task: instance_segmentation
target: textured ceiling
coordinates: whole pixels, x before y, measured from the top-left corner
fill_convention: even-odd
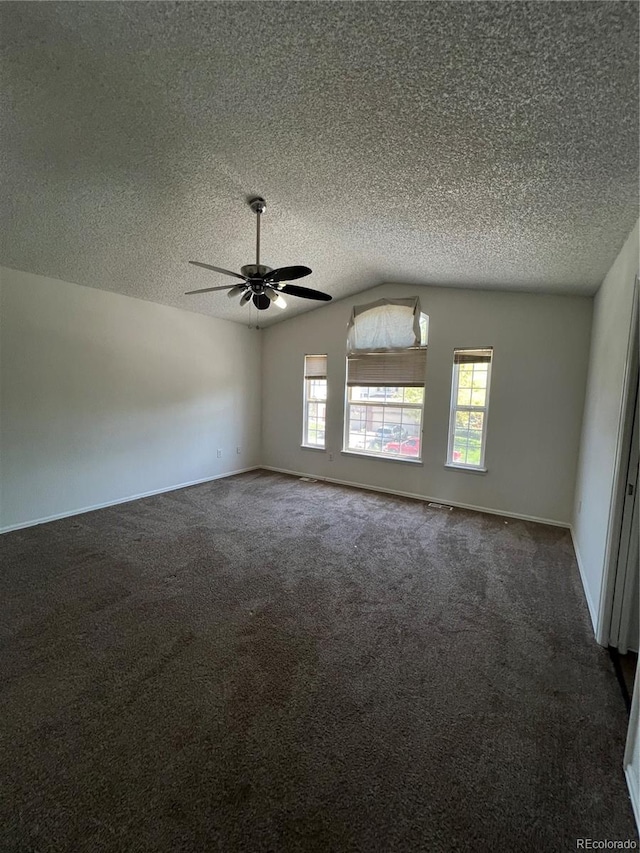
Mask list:
[[[583,294],[595,291],[638,217],[638,4],[622,2],[437,2],[25,3],[0,2],[0,178],[0,264],[242,322],[255,322],[255,308],[240,308],[223,293],[184,297],[184,290],[234,283],[229,279],[186,264],[192,258],[234,270],[254,260],[255,220],[245,201],[256,193],[267,199],[262,236],[262,261],[271,265],[308,264],[315,272],[300,283],[340,298],[386,281]],[[284,313],[273,307],[259,316],[263,325],[321,305],[290,297]]]

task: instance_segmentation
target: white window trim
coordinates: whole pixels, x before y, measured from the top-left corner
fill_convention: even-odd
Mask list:
[[[328,384],[327,375],[314,377],[317,379],[324,379],[327,389],[327,395],[324,401],[310,400],[307,393],[308,383],[314,380],[306,377],[306,360],[309,355],[311,357],[318,354],[305,354],[303,361],[303,410],[302,439],[301,448],[314,451],[326,452],[326,412],[328,393]],[[323,445],[308,443],[309,402],[324,402],[325,406],[325,432]],[[319,354],[322,355],[327,359],[327,354]]]
[[[487,468],[483,467],[465,465],[461,465],[457,463],[447,463],[443,466],[447,469],[458,471],[462,471],[466,473],[479,474],[485,474],[489,471]]]
[[[379,399],[371,402],[358,400],[352,403],[349,399],[349,387],[345,386],[345,401],[343,431],[343,443],[342,454],[391,461],[409,462],[421,464],[422,459],[424,421],[424,394],[426,390],[423,385],[423,403],[398,403],[394,401],[380,403]],[[397,408],[411,408],[421,411],[419,438],[420,442],[420,456],[404,456],[399,454],[395,455],[371,450],[359,450],[348,447],[349,436],[350,410],[350,405],[387,406]]]
[[[346,379],[344,393],[342,454],[389,461],[408,462],[412,464],[422,464],[424,443],[423,438],[426,386],[425,363],[423,367],[420,385],[409,385],[405,387],[422,387],[422,402],[414,403],[386,400],[350,400],[349,361],[352,356],[376,353],[401,353],[406,351],[419,350],[425,360],[429,334],[429,315],[421,311],[419,298],[409,299],[390,300],[382,299],[364,306],[354,306],[349,326],[347,345]],[[351,409],[353,405],[374,408],[396,408],[417,410],[420,414],[418,437],[420,442],[420,452],[418,456],[388,453],[367,448],[352,448],[349,444],[350,437]],[[360,340],[360,349],[355,348],[357,321],[370,310],[384,307],[388,310],[392,306],[400,306],[412,309],[411,327],[413,334],[405,334],[407,341],[394,340],[395,346],[376,346],[375,341],[371,340]],[[364,379],[368,371],[358,372],[358,378]],[[394,387],[391,381],[379,383],[387,387]],[[408,364],[412,378],[416,368]],[[368,380],[372,378],[369,371]],[[386,375],[388,381],[392,378]],[[369,346],[363,346],[368,342]]]
[[[458,378],[459,366],[454,363],[452,373],[452,379],[450,401],[449,429],[447,455],[445,467],[475,473],[486,473],[488,470],[485,464],[485,455],[487,430],[493,360],[493,347],[456,347],[455,352],[461,352],[465,350],[490,349],[492,353],[491,359],[488,363],[486,393],[484,406],[457,406],[458,386]],[[483,413],[483,424],[480,461],[478,465],[455,462],[453,458],[455,426],[455,416],[458,411],[479,412]]]
[[[422,466],[424,463],[421,457],[406,456],[385,454],[377,453],[372,451],[342,450],[341,455],[346,456],[350,456],[368,459],[374,458],[378,460],[393,462],[407,463],[411,465],[417,465]]]

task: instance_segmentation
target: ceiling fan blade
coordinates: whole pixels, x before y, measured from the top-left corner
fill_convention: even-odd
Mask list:
[[[220,273],[238,278],[246,282],[245,276],[231,271],[204,263],[200,262],[193,261],[189,261],[190,264],[197,266]]]
[[[280,288],[280,292],[286,294],[314,300],[325,301],[332,301],[332,296],[319,291],[294,285],[289,285],[287,284]]]
[[[243,285],[239,285],[231,286],[231,288],[226,295],[231,299],[243,293],[246,289],[246,285],[242,284]]]
[[[265,310],[271,305],[271,300],[263,293],[255,294],[254,292],[253,298],[253,302],[258,310]]]
[[[268,282],[272,281],[277,282],[292,280],[303,277],[312,273],[311,269],[305,266],[290,266],[272,270],[264,276],[264,281]]]
[[[264,289],[266,294],[273,304],[282,309],[286,308],[287,304],[278,291],[272,288],[268,287]]]
[[[236,286],[230,285],[227,286],[220,286],[212,287],[189,291],[185,292],[185,295],[204,293],[232,289]]]

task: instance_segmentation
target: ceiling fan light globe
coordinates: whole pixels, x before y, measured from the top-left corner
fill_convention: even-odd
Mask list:
[[[287,304],[285,300],[277,290],[273,288],[267,287],[264,291],[273,304],[282,309],[286,308]]]

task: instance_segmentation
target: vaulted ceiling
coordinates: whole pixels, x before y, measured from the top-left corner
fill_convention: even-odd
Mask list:
[[[15,3],[0,3],[0,264],[241,322],[256,314],[220,293],[185,297],[184,290],[234,283],[232,279],[187,265],[190,258],[234,270],[255,261],[255,219],[246,200],[257,193],[268,200],[262,227],[262,261],[273,266],[308,264],[314,273],[300,283],[340,298],[384,282],[589,294],[596,290],[638,216],[638,4],[634,2],[365,2],[163,2]],[[290,297],[283,313],[273,306],[260,316],[263,326],[322,304]]]

